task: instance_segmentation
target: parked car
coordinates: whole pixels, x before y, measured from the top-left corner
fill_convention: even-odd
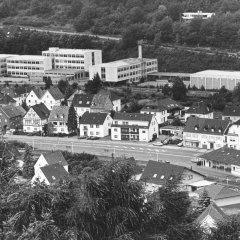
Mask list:
[[[98,140],[100,138],[95,136],[94,136],[90,139],[93,140]]]
[[[163,143],[161,142],[155,142],[154,141],[153,146],[163,146]]]
[[[183,141],[177,144],[178,147],[182,147],[183,145]]]
[[[79,136],[78,139],[86,139],[88,137],[84,136]]]

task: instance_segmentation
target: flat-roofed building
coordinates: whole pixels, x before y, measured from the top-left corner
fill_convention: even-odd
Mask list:
[[[183,20],[188,22],[196,18],[199,18],[204,20],[212,17],[216,14],[214,13],[206,12],[198,11],[196,12],[186,12],[182,13],[182,20]]]
[[[7,58],[7,74],[12,76],[21,77],[27,77],[32,74],[35,73],[44,73],[44,71],[53,69],[52,68],[52,60],[50,57],[46,57],[35,55],[23,55],[19,56],[15,56]]]
[[[42,52],[42,56],[51,57],[54,59],[54,68],[57,69],[76,69],[80,70],[89,71],[89,67],[97,64],[101,64],[102,62],[102,50],[92,49],[63,49],[55,47],[52,47],[47,50]]]
[[[195,84],[195,86],[200,89],[202,85],[206,89],[219,89],[223,86],[227,87],[226,88],[226,89],[233,90],[240,81],[240,71],[233,71],[213,70],[207,70],[195,73],[194,73],[190,75],[190,85],[192,88]]]
[[[18,55],[8,54],[0,54],[0,76],[3,75],[7,74],[7,58],[15,56],[19,56]]]
[[[142,77],[146,77],[149,73],[157,72],[158,70],[158,63],[157,59],[139,58],[127,58],[129,59],[124,59],[120,60],[96,65],[89,68],[89,79],[92,80],[94,76],[98,73],[102,81],[115,83],[118,82],[138,82]]]

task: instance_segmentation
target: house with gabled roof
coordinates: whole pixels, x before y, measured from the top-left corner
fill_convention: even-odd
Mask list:
[[[67,100],[68,106],[71,106],[72,103],[75,95],[78,94],[83,94],[84,93],[83,90],[78,90],[78,89],[75,91],[74,92]]]
[[[218,223],[222,221],[227,217],[225,213],[213,202],[211,202],[209,206],[204,210],[196,220],[195,222],[207,233],[211,232],[212,227],[213,228],[216,228]]]
[[[79,121],[80,136],[84,136],[86,137],[90,136],[103,137],[107,136],[111,133],[110,132],[112,121],[112,117],[107,113],[93,113],[85,112]]]
[[[118,140],[139,141],[143,141],[148,142],[158,137],[158,124],[156,119],[153,115],[149,114],[132,113],[118,112],[114,114],[112,127],[111,128],[111,139],[114,140]]]
[[[16,129],[22,129],[23,127],[23,116],[24,116],[26,112],[21,106],[17,106],[7,105],[8,106],[0,107],[0,120],[1,128],[3,131],[4,132],[9,129],[15,130]]]
[[[103,94],[100,92],[96,94],[95,94],[92,101],[91,106],[91,112],[108,112],[108,113],[112,111],[113,109],[113,104],[111,100],[109,95]]]
[[[239,120],[240,120],[240,106],[236,105],[232,106],[226,106],[223,111],[222,118],[224,120],[230,120],[231,122],[235,122]]]
[[[187,120],[190,116],[193,117],[206,118],[213,119],[213,111],[210,107],[206,102],[200,101],[202,102],[199,102],[190,107],[185,113],[185,121],[187,121]]]
[[[41,102],[45,104],[49,110],[52,110],[53,108],[53,106],[60,106],[62,101],[64,100],[64,96],[60,90],[56,87],[51,87],[51,88],[44,91],[44,93],[41,98]]]
[[[44,91],[40,88],[33,88],[27,96],[26,99],[26,104],[27,106],[31,106],[41,103],[41,99],[44,93]]]
[[[187,147],[192,147],[208,149],[217,149],[223,147],[225,144],[225,136],[230,125],[230,121],[228,120],[214,119],[210,119],[194,117],[189,117],[186,123],[186,125],[183,131],[183,145]]]
[[[43,131],[43,126],[48,123],[48,118],[50,114],[50,110],[46,107],[44,103],[39,103],[41,104],[38,104],[31,106],[27,113],[25,115],[23,119],[23,131],[26,132],[30,132],[28,133],[34,132]]]
[[[68,128],[68,124],[67,126],[68,121],[69,107],[67,106],[53,106],[53,108],[49,116],[49,120],[48,121],[52,126],[52,133],[62,133],[69,134]]]
[[[171,180],[175,178],[180,179],[181,179],[180,184],[180,186],[182,189],[191,191],[191,187],[188,187],[192,184],[190,183],[198,182],[204,179],[205,176],[197,172],[182,166],[171,164],[170,163],[149,160],[139,180],[145,183],[145,189],[147,193],[151,193],[157,190],[157,189],[165,184],[167,180]]]
[[[82,116],[85,112],[90,112],[91,110],[91,106],[94,95],[92,94],[75,94],[72,103],[73,105],[77,114],[78,118]]]
[[[54,183],[54,182],[67,176],[68,174],[68,164],[63,155],[60,151],[55,151],[57,152],[52,152],[41,154],[34,166],[34,172],[35,172],[34,176],[31,181],[33,183],[38,180],[41,182],[45,182],[48,185]]]

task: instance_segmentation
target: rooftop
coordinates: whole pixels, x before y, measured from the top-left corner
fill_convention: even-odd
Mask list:
[[[224,147],[216,150],[214,150],[199,156],[199,157],[210,161],[222,163],[230,165],[232,164],[235,165],[239,165],[240,167],[240,150],[233,149],[231,148]]]
[[[240,116],[240,106],[226,106],[223,111],[223,116]]]
[[[54,53],[58,53],[73,54],[82,54],[86,52],[100,51],[102,50],[94,49],[69,49],[63,48],[51,47],[53,48],[49,48],[49,50],[42,51],[42,53],[49,53],[47,52]]]
[[[198,103],[189,108],[186,112],[186,113],[191,114],[207,114],[213,112],[207,104],[207,103],[202,101]]]
[[[51,112],[49,117],[49,121],[62,121],[66,123],[68,122],[68,118],[69,108],[68,106],[53,106],[53,108]]]
[[[80,120],[79,121],[80,124],[95,125],[102,125],[107,117],[108,115],[108,113],[97,113],[91,112],[93,113],[85,112],[82,116]]]
[[[190,78],[191,77],[198,76],[207,76],[223,78],[226,77],[236,78],[240,78],[240,71],[232,71],[216,70],[204,70],[206,71],[202,71],[191,74]]]
[[[86,107],[90,108],[93,98],[94,95],[90,94],[75,94],[73,98],[73,102],[72,103],[74,107]]]
[[[2,111],[6,113],[5,114],[10,118],[12,118],[16,117],[21,116],[21,117],[25,115],[25,110],[22,110],[24,109],[20,106],[6,105],[8,106],[1,107]]]
[[[96,94],[95,94],[92,101],[91,108],[102,108],[104,109],[108,99],[111,101],[110,96],[105,94],[103,94],[100,92]]]
[[[18,55],[14,56],[8,59],[11,60],[43,60],[47,58],[47,57],[39,55]]]
[[[145,121],[150,123],[152,119],[153,115],[149,114],[132,113],[118,112],[117,111],[114,115],[113,119],[115,120],[119,120],[136,121]]]
[[[41,104],[37,104],[31,107],[32,109],[33,107],[33,109],[41,119],[47,119],[49,117],[50,111],[45,105],[44,103],[39,103]]]
[[[45,92],[49,92],[55,100],[57,100],[64,99],[64,95],[62,93],[59,89],[60,88],[55,87],[51,87],[51,88],[46,90]]]
[[[42,154],[47,162],[49,166],[50,165],[55,164],[57,163],[63,166],[69,165],[68,164],[63,155],[60,151],[54,151],[56,152],[51,152]]]

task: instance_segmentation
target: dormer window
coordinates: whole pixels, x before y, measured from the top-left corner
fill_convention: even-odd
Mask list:
[[[87,101],[87,104],[90,104],[90,101]]]
[[[214,132],[216,130],[213,128],[211,128],[211,132]]]
[[[197,131],[198,130],[198,126],[197,125],[193,128]]]
[[[156,178],[157,176],[157,174],[155,174],[154,173],[153,178]]]
[[[79,104],[82,104],[82,101],[79,101]]]
[[[164,175],[163,176],[162,174],[161,179],[164,179]]]
[[[220,128],[218,129],[219,133],[222,133],[222,129]]]

